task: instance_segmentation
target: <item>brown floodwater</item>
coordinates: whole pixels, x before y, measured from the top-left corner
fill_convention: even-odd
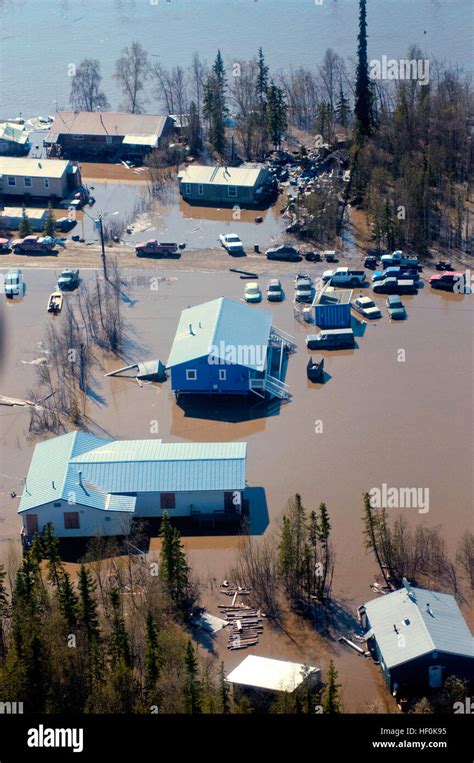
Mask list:
[[[275,530],[288,498],[299,491],[309,511],[325,500],[330,514],[336,562],[333,592],[341,606],[353,615],[357,605],[373,596],[369,588],[376,571],[372,559],[364,552],[361,526],[362,494],[374,486],[413,487],[429,490],[429,511],[421,514],[416,508],[390,509],[395,515],[402,511],[409,522],[429,526],[440,525],[451,552],[465,529],[473,527],[472,497],[473,493],[472,296],[435,293],[426,287],[416,296],[402,298],[408,313],[407,322],[393,323],[388,320],[383,296],[374,295],[384,315],[380,321],[356,325],[357,349],[324,354],[328,379],[324,386],[311,384],[306,377],[307,352],[303,337],[314,328],[296,322],[292,306],[294,266],[288,264],[288,275],[281,278],[287,299],[280,304],[263,303],[250,309],[272,311],[274,325],[294,335],[298,348],[288,361],[286,379],[292,394],[291,402],[266,409],[255,397],[247,407],[235,403],[229,408],[213,400],[176,404],[168,384],[139,386],[134,382],[102,377],[104,371],[124,364],[109,359],[104,370],[95,370],[95,397],[89,399],[87,410],[95,432],[118,438],[148,438],[154,421],[159,421],[159,436],[167,440],[215,441],[244,440],[248,442],[247,481],[256,500],[250,510],[250,532],[258,537]],[[153,272],[126,272],[128,302],[124,304],[127,333],[126,361],[159,358],[166,362],[181,309],[220,296],[241,299],[245,282],[232,273],[160,272],[157,292]],[[27,292],[19,304],[3,304],[4,351],[0,374],[0,395],[23,397],[34,385],[34,366],[28,363],[44,354],[41,345],[47,323],[46,302],[59,270],[24,270]],[[20,494],[35,443],[28,439],[28,410],[0,407],[0,539],[17,538],[21,526],[17,517],[18,497],[11,499],[10,492]],[[217,615],[217,594],[210,589],[211,580],[230,573],[238,541],[235,537],[185,537],[189,558],[205,589],[204,600]],[[375,696],[383,697],[378,669],[338,643],[329,646],[344,682],[347,709],[358,709]],[[281,635],[267,628],[256,653],[327,664],[328,649],[308,628],[296,629],[297,635]],[[229,668],[243,655],[222,650]],[[304,267],[315,275],[321,272],[323,265]],[[224,643],[225,635],[219,634],[216,644]],[[95,273],[81,271],[86,280]],[[268,278],[260,277],[261,288]]]

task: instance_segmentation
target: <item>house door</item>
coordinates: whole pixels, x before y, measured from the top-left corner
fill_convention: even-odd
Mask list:
[[[429,666],[429,684],[430,688],[434,689],[442,687],[442,666],[440,665]]]
[[[32,535],[38,531],[38,515],[34,514],[27,514],[26,517],[26,529],[27,535]]]

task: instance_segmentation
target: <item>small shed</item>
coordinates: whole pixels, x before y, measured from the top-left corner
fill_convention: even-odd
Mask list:
[[[322,329],[347,328],[351,326],[351,310],[352,290],[348,289],[337,289],[329,284],[326,284],[321,291],[317,292],[313,301],[313,306],[315,314],[315,323]]]
[[[28,138],[28,132],[24,125],[6,122],[0,125],[0,155],[7,156],[21,156],[27,154],[30,148],[30,144]]]
[[[272,701],[281,693],[294,694],[305,684],[313,688],[321,682],[321,672],[319,668],[303,664],[253,655],[248,655],[227,677],[227,682],[232,685],[234,695],[241,693],[252,697],[254,701]]]

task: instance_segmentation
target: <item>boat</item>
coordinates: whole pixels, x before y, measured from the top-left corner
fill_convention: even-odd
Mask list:
[[[47,311],[55,315],[60,313],[62,307],[63,299],[63,295],[61,291],[55,291],[49,296]]]
[[[318,362],[314,363],[311,356],[307,365],[307,376],[310,381],[317,383],[323,383],[324,379],[324,358]]]

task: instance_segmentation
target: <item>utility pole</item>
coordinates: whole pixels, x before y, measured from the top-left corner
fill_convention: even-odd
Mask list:
[[[105,280],[108,280],[107,272],[106,257],[105,251],[104,236],[102,218],[102,214],[100,214],[98,218],[95,220],[96,226],[99,231],[101,246],[103,271]]]

